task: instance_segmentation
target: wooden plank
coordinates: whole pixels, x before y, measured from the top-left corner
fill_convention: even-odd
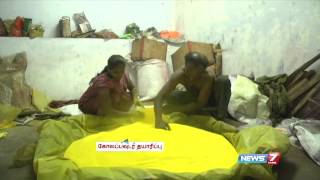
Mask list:
[[[304,79],[296,83],[292,88],[288,90],[288,95],[290,100],[290,97],[293,97],[296,92],[300,90],[298,89],[301,89],[309,80],[306,78],[304,78]]]
[[[308,101],[314,94],[316,91],[317,93],[317,89],[318,91],[320,87],[320,83],[319,83],[311,89],[299,102],[292,110],[290,113],[291,115],[295,115]]]
[[[293,82],[289,82],[291,83],[287,85],[287,89],[289,90],[294,87],[297,82],[298,84],[298,81],[302,80],[303,77],[306,72],[307,71],[301,71],[303,72],[299,72],[292,81]]]
[[[305,63],[300,67],[292,73],[289,76],[286,83],[286,87],[288,87],[287,85],[291,84],[291,83],[299,73],[305,70],[315,62],[319,59],[320,59],[320,53],[318,54],[310,60],[309,61]]]
[[[289,102],[292,102],[298,97],[306,92],[320,81],[320,73],[314,76],[310,80],[303,84],[303,86],[299,86],[301,87],[295,91],[291,91],[291,94],[287,97],[289,97]]]

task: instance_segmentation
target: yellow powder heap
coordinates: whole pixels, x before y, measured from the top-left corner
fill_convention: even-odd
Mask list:
[[[130,167],[146,169],[158,169],[173,172],[183,172],[198,173],[209,170],[219,168],[230,169],[237,161],[237,153],[234,148],[223,136],[188,126],[176,124],[170,124],[171,131],[155,129],[152,124],[147,123],[143,122],[138,122],[109,131],[90,135],[74,142],[69,146],[64,155],[66,158],[70,159],[80,167]],[[139,152],[135,151],[127,152],[97,152],[96,148],[97,146],[96,142],[118,142],[122,144],[126,144],[126,138],[130,143],[137,142],[162,142],[163,146],[161,151],[153,152]]]

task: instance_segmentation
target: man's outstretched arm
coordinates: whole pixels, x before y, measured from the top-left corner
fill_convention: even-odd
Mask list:
[[[162,105],[164,100],[175,88],[179,82],[180,78],[180,77],[182,74],[183,73],[178,71],[172,75],[170,79],[162,88],[158,94],[156,98],[154,103],[155,119],[155,127],[158,128],[165,129],[169,130],[170,129],[169,125],[162,120]]]

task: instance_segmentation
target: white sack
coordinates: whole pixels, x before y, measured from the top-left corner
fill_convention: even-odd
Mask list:
[[[248,120],[253,119],[269,119],[270,111],[267,105],[268,97],[264,96],[258,89],[258,85],[249,79],[243,76],[238,75],[236,76],[231,76],[229,77],[231,84],[231,95],[228,107],[228,111],[230,115],[239,121],[245,123],[249,123]]]
[[[157,59],[150,59],[152,60],[141,61],[137,61],[128,63],[127,74],[128,72],[129,77],[137,88],[138,94],[141,101],[153,100],[164,85],[168,80],[169,78],[169,74],[168,67],[165,61]]]

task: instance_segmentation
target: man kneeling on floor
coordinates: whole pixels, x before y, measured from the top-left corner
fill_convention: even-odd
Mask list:
[[[155,127],[169,130],[170,128],[168,124],[162,120],[162,113],[181,112],[187,114],[200,114],[204,111],[210,109],[214,116],[219,119],[223,119],[227,113],[227,108],[231,93],[231,85],[227,76],[220,76],[216,78],[210,75],[206,69],[208,65],[207,57],[197,52],[191,52],[185,55],[185,67],[178,70],[172,75],[170,79],[163,87],[158,94],[154,103],[155,117]],[[181,84],[185,87],[186,91],[177,91],[175,89],[178,84]]]

